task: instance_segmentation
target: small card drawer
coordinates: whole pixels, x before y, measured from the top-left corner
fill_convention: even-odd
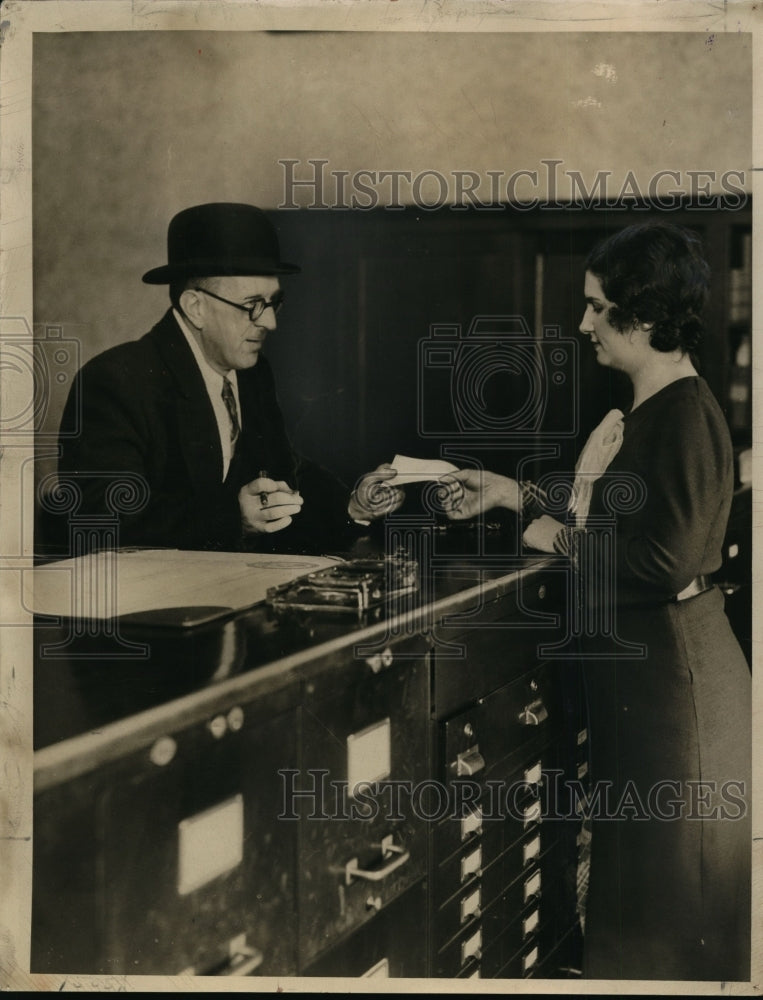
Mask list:
[[[439,951],[436,962],[436,976],[452,978],[459,976],[462,972],[477,967],[481,962],[484,944],[481,924],[477,921],[476,925],[469,926],[456,938]]]

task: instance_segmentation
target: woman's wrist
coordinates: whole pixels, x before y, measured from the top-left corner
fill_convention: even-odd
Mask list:
[[[573,565],[577,567],[579,563],[579,551],[582,539],[585,534],[585,529],[580,528],[570,525],[566,525],[561,527],[554,537],[552,545],[555,553],[566,556],[570,559]]]
[[[518,482],[510,477],[495,475],[487,486],[486,495],[487,503],[485,509],[504,508],[515,512],[519,511],[521,504],[521,494]]]
[[[545,515],[545,494],[531,481],[523,480],[518,483],[519,506],[517,508],[524,522],[529,523]]]

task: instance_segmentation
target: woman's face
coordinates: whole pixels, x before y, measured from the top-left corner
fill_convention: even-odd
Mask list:
[[[628,332],[623,333],[611,326],[608,319],[609,308],[614,304],[606,298],[598,278],[592,272],[586,272],[585,278],[584,293],[587,305],[584,315],[579,327],[581,333],[588,335],[595,347],[596,357],[599,364],[628,372],[635,358],[633,341]]]

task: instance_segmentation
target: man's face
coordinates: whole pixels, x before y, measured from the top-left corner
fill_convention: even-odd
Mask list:
[[[199,343],[210,365],[221,373],[253,367],[257,362],[268,332],[276,329],[276,318],[273,308],[266,308],[255,321],[251,321],[247,312],[221,301],[208,294],[201,292],[198,296],[197,326]],[[242,306],[251,307],[259,298],[269,302],[281,288],[277,276],[237,276],[233,277],[219,277],[209,284],[209,291]]]

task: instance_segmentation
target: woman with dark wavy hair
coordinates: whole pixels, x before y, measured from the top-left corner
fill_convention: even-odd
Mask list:
[[[749,668],[725,616],[723,596],[710,577],[719,568],[734,483],[732,444],[723,414],[692,357],[702,334],[701,314],[708,294],[708,269],[695,234],[668,223],[629,226],[597,246],[587,260],[584,292],[587,306],[579,330],[592,341],[598,363],[625,373],[633,385],[633,403],[627,414],[613,409],[590,437],[578,461],[572,497],[564,522],[548,513],[547,497],[533,485],[485,471],[463,470],[452,475],[462,485],[448,516],[465,519],[499,506],[514,510],[523,518],[524,544],[539,550],[569,554],[577,566],[588,621],[615,623],[579,640],[589,709],[592,796],[591,866],[584,935],[584,975],[589,978],[701,980],[748,980],[750,973],[750,853],[751,689]],[[616,514],[614,542],[604,573],[591,571],[597,523],[610,515],[611,486],[620,480],[635,493],[630,509]]]

